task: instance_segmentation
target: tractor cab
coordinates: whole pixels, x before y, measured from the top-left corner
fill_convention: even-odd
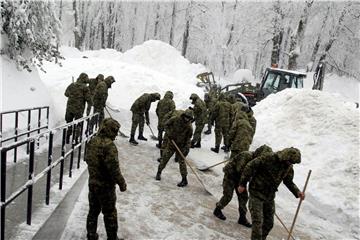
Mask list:
[[[261,100],[268,96],[269,94],[278,92],[283,90],[287,88],[303,88],[303,79],[306,78],[306,74],[300,72],[275,68],[267,68],[264,75],[259,89],[257,93],[257,101]]]

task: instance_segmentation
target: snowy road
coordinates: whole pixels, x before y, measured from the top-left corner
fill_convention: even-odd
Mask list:
[[[162,180],[159,182],[154,179],[158,164],[157,160],[158,154],[154,141],[150,140],[146,143],[141,142],[139,146],[132,146],[123,137],[116,141],[119,151],[121,169],[128,185],[128,190],[122,194],[117,188],[117,202],[119,229],[119,237],[127,239],[249,239],[251,231],[237,224],[237,204],[233,201],[224,211],[227,217],[227,221],[222,221],[214,217],[212,212],[217,200],[214,196],[208,194],[197,181],[194,175],[189,171],[189,187],[179,188],[175,185],[181,180],[177,164],[171,159],[162,174]],[[83,189],[67,224],[61,239],[65,240],[72,239],[86,239],[86,217],[88,209],[87,194],[87,183]],[[275,226],[269,238],[278,239],[287,235],[279,226]],[[101,216],[100,216],[98,231],[101,239],[107,238]],[[200,177],[205,180],[205,184],[210,182],[206,180],[216,173],[210,172],[205,174],[201,173]],[[302,239],[310,239],[307,237],[296,235]]]

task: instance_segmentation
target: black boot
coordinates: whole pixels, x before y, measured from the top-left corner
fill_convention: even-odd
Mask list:
[[[99,238],[98,234],[96,233],[89,234],[88,232],[87,237],[87,239],[90,240],[98,240]]]
[[[194,148],[201,148],[201,144],[199,140],[195,145],[194,143]]]
[[[211,134],[211,128],[209,128],[203,133],[207,135]]]
[[[185,176],[186,177],[182,177],[182,181],[176,185],[179,187],[184,187],[188,185],[187,177]]]
[[[161,180],[161,173],[159,170],[156,175],[156,178],[155,179],[159,181]]]
[[[138,145],[138,142],[134,139],[134,135],[131,135],[129,142],[134,145]]]
[[[191,141],[191,145],[190,148],[194,148],[195,146],[195,142],[193,141]]]
[[[238,220],[238,224],[240,224],[248,228],[251,228],[252,226],[251,222],[250,224],[246,217],[246,215],[240,215],[239,219]]]
[[[211,152],[212,151],[216,153],[219,153],[219,146],[215,146],[215,148],[211,148]]]
[[[213,212],[213,214],[217,217],[222,220],[226,220],[226,218],[223,214],[220,208],[218,207],[216,207]]]
[[[139,134],[138,139],[140,140],[147,141],[147,138],[144,137],[143,134]]]
[[[230,149],[226,144],[224,149],[223,149],[225,153],[229,152],[230,150]]]
[[[220,148],[220,149],[225,150],[226,149],[226,145],[225,145]]]

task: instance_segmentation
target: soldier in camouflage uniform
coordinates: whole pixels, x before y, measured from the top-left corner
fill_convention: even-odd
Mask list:
[[[68,123],[80,118],[83,117],[83,113],[85,108],[85,103],[87,103],[87,107],[86,114],[89,115],[91,109],[92,103],[89,89],[87,85],[88,81],[89,81],[87,73],[81,73],[75,83],[72,83],[67,87],[64,95],[68,98],[65,117],[66,122]],[[66,143],[69,143],[72,132],[72,127],[70,126],[67,131]]]
[[[167,91],[164,96],[164,98],[159,101],[157,105],[156,112],[156,113],[158,117],[158,139],[159,143],[156,146],[159,148],[161,148],[163,138],[164,124],[164,119],[166,114],[175,110],[175,103],[173,100],[173,94],[171,91]]]
[[[196,94],[194,93],[190,95],[190,100],[192,100],[192,105],[193,103],[194,107],[190,109],[192,109],[194,113],[195,126],[195,130],[193,138],[191,142],[191,147],[194,148],[194,147],[199,148],[201,147],[201,134],[205,124],[207,111],[206,110],[206,106],[203,100],[199,98],[200,97]]]
[[[107,234],[107,239],[112,240],[118,240],[117,233],[118,227],[117,218],[115,185],[119,185],[121,193],[122,192],[126,191],[127,186],[125,180],[122,175],[119,167],[118,152],[114,142],[120,127],[120,125],[116,120],[109,118],[105,118],[101,124],[98,133],[87,145],[85,159],[88,165],[89,179],[88,183],[89,187],[89,192],[88,196],[89,202],[89,212],[87,218],[87,222],[86,226],[87,230],[87,237],[89,240],[98,239],[97,228],[97,223],[100,212],[103,212],[104,221]]]
[[[216,103],[216,97],[211,95],[210,93],[205,93],[204,97],[204,101],[207,109],[207,129],[204,133],[208,135],[209,134],[211,134],[212,124],[211,119],[211,115],[213,111],[213,109]]]
[[[254,134],[255,134],[257,121],[256,120],[254,116],[253,109],[252,111],[251,107],[246,106],[244,103],[237,101],[236,102],[232,104],[232,112],[233,112],[232,116],[235,117],[236,113],[240,111],[242,111],[246,113],[248,117],[248,120],[250,124],[254,130]],[[232,123],[234,120],[235,119],[232,119]]]
[[[283,182],[289,190],[293,193],[296,198],[301,198],[302,200],[305,198],[305,194],[299,190],[297,186],[293,182],[293,178],[294,174],[293,165],[301,162],[301,155],[299,150],[295,148],[286,148],[281,151],[265,154],[249,162],[245,167],[242,173],[238,190],[241,193],[245,191],[247,183],[250,181],[249,186],[250,199],[249,200],[249,207],[252,219],[252,227],[251,240],[264,240],[272,229],[274,220],[275,206],[275,195],[281,182]]]
[[[104,81],[100,81],[96,86],[93,98],[94,106],[94,113],[99,113],[99,124],[104,118],[104,109],[106,106],[106,101],[108,97],[108,90],[115,81],[114,77],[112,76],[107,76]]]
[[[229,161],[223,169],[224,174],[223,183],[223,195],[220,200],[220,201],[216,203],[216,207],[214,211],[214,215],[223,220],[227,220],[226,219],[221,210],[232,200],[234,189],[237,195],[239,206],[239,216],[238,223],[247,227],[251,227],[251,225],[248,221],[246,217],[247,209],[246,205],[248,201],[248,192],[246,191],[240,193],[236,190],[239,185],[239,180],[242,172],[246,164],[252,160],[264,154],[272,152],[272,149],[265,144],[257,149],[253,152],[249,151],[245,151],[235,156],[231,157]]]
[[[130,110],[132,111],[132,117],[131,136],[129,142],[136,145],[139,143],[134,138],[137,126],[139,126],[139,132],[138,139],[141,140],[147,141],[147,139],[143,135],[145,121],[148,126],[150,123],[149,116],[149,112],[151,105],[151,103],[161,99],[161,97],[159,93],[144,93],[143,95],[136,99],[134,103],[132,105]]]
[[[211,121],[216,123],[215,124],[215,147],[210,150],[218,154],[222,138],[224,139],[224,151],[227,152],[229,151],[229,130],[231,126],[231,121],[230,123],[232,111],[231,104],[227,101],[226,101],[224,93],[220,93],[218,101],[214,106],[214,110],[211,116]]]
[[[235,119],[229,132],[229,143],[231,150],[231,157],[233,157],[244,151],[248,151],[252,142],[254,134],[254,130],[251,126],[248,120],[247,114],[242,111],[240,111],[236,113]]]
[[[90,79],[89,82],[89,87],[90,93],[92,97],[92,99],[95,93],[95,89],[98,83],[102,81],[104,81],[104,75],[102,74],[97,74],[99,75],[95,78]]]
[[[172,155],[176,152],[176,158],[179,163],[179,167],[182,178],[181,182],[176,186],[180,187],[184,187],[188,184],[187,177],[187,169],[185,161],[179,154],[176,149],[171,140],[173,140],[179,148],[185,157],[189,152],[190,146],[190,142],[192,135],[193,131],[191,122],[193,119],[193,112],[189,109],[186,110],[179,113],[181,114],[176,114],[167,121],[165,125],[164,150],[163,155],[160,162],[156,176],[156,180],[161,180],[161,172],[165,167]]]

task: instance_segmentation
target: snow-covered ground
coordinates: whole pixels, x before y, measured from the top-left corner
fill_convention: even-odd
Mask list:
[[[359,102],[359,84],[357,80],[331,75],[325,81],[324,92],[317,91],[288,89],[275,95],[271,95],[254,107],[255,116],[259,122],[251,150],[265,143],[269,145],[275,150],[290,146],[298,147],[302,153],[302,163],[295,166],[295,182],[302,189],[309,168],[313,170],[307,191],[307,197],[302,206],[296,229],[301,232],[306,232],[314,239],[359,239],[359,111],[352,102]],[[22,81],[10,84],[8,79],[3,78],[3,90],[15,104],[3,109],[16,108],[24,102],[29,106],[50,104],[53,110],[51,116],[53,123],[63,122],[66,100],[64,95],[65,88],[82,72],[86,72],[91,78],[101,73],[107,76],[111,75],[115,77],[116,82],[109,91],[108,104],[121,110],[118,119],[122,125],[122,130],[128,134],[131,122],[129,109],[134,100],[144,92],[158,92],[162,95],[168,90],[173,90],[177,108],[187,108],[190,104],[189,96],[193,93],[203,96],[203,90],[195,86],[197,74],[206,71],[206,67],[189,63],[178,51],[166,44],[158,41],[149,41],[123,53],[108,49],[82,52],[72,48],[61,48],[65,58],[61,67],[47,62],[44,67],[47,73],[38,73],[47,91],[43,91],[38,84],[34,91],[29,91],[29,85],[22,84]],[[282,186],[276,198],[278,215],[290,226],[298,201]],[[213,135],[204,139],[203,148],[190,151],[189,159],[198,165],[213,163],[223,160],[224,154],[214,154],[208,150],[214,143]],[[203,176],[217,198],[221,192],[222,171],[220,166],[214,169],[214,176],[209,175]],[[153,129],[156,129],[156,120],[154,116],[155,104],[151,107]],[[304,87],[311,88],[313,76],[309,74]],[[152,194],[158,188],[154,187],[143,195]],[[9,99],[3,97],[3,105],[7,105]],[[132,166],[122,165],[124,171]],[[37,98],[30,96],[35,91]],[[13,99],[9,96],[22,96]],[[9,72],[16,71],[9,67]],[[227,237],[220,235],[222,239]]]

